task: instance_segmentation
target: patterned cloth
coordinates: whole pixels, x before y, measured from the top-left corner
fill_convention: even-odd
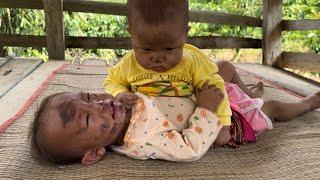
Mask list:
[[[231,108],[233,111],[237,112],[238,115],[241,115],[241,118],[235,118],[238,119],[245,119],[256,135],[258,135],[267,130],[271,130],[273,127],[271,119],[268,117],[266,115],[261,109],[264,103],[262,99],[260,98],[251,98],[240,89],[238,85],[226,82],[226,89],[228,96]]]
[[[232,114],[233,114],[231,118],[232,124],[230,127],[231,140],[225,145],[224,146],[224,147],[231,148],[237,148],[242,144],[249,142],[254,142],[256,141],[256,137],[254,132],[249,124],[240,113],[232,109]]]
[[[240,89],[238,85],[226,82],[226,88],[231,107],[232,112],[232,116],[231,120],[232,124],[230,128],[231,140],[224,146],[231,148],[236,148],[245,143],[250,142],[255,142],[258,135],[265,131],[273,128],[271,120],[266,115],[261,109],[263,105],[263,100],[260,98],[251,98]]]
[[[207,151],[215,140],[222,127],[217,116],[208,110],[201,108],[195,108],[195,102],[187,98],[175,97],[148,97],[140,93],[136,93],[139,97],[133,112],[128,129],[125,135],[123,146],[112,146],[111,148],[116,152],[138,159],[162,159],[172,161],[184,161],[186,162],[200,159]]]

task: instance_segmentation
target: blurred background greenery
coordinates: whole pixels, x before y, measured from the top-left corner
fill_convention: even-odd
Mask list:
[[[105,37],[127,37],[130,35],[125,31],[126,23],[126,18],[122,16],[116,16],[86,13],[72,13],[64,12],[65,35],[70,36]],[[0,8],[1,24],[0,29],[0,33],[4,33],[28,35],[45,35],[44,27],[45,25],[44,18],[44,14],[42,10],[6,9]],[[217,12],[248,16],[262,18],[262,0],[190,0],[190,9],[201,10],[209,10]],[[262,32],[261,28],[239,26],[219,25],[204,23],[190,23],[191,28],[189,36],[213,35],[220,36],[246,37],[253,38],[262,38]],[[320,29],[313,31],[297,31],[283,32],[282,50],[296,52],[320,53]],[[297,20],[298,19],[320,19],[320,0],[283,0],[283,19]],[[228,60],[238,62],[244,62],[261,63],[262,59],[261,49],[211,49],[205,51],[216,60]],[[82,59],[91,58],[97,58],[106,59],[119,58],[125,54],[127,50],[117,49],[92,49],[88,50],[78,49],[67,49],[66,54],[66,58],[71,60],[78,56]],[[23,57],[38,57],[46,59],[47,55],[45,48],[31,48],[5,47],[7,54]],[[290,70],[297,73],[320,82],[319,73],[305,72],[297,70]],[[106,2],[126,3],[126,0],[99,0]]]

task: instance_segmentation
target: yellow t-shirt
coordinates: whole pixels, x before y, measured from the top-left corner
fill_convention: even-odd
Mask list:
[[[179,63],[171,69],[165,72],[156,72],[152,70],[145,70],[136,60],[133,50],[126,54],[118,64],[109,69],[108,76],[104,82],[104,86],[107,92],[115,96],[122,92],[127,91],[138,92],[150,96],[162,96],[189,97],[193,95],[194,89],[195,87],[200,88],[204,83],[208,82],[209,85],[214,84],[216,87],[221,89],[224,95],[224,98],[219,105],[215,114],[220,118],[221,125],[226,126],[231,125],[231,111],[226,91],[224,82],[221,76],[217,74],[218,70],[217,66],[211,60],[207,55],[197,48],[191,45],[187,44],[184,46],[182,58]]]

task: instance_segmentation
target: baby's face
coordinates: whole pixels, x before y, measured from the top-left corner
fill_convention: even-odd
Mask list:
[[[137,22],[135,26],[128,28],[131,34],[131,38],[132,44],[135,54],[136,59],[143,68],[151,70],[158,72],[164,72],[172,68],[179,63],[183,51],[183,47],[186,42],[187,35],[187,31],[185,27],[181,23],[174,20],[169,20],[169,21],[156,25],[152,25],[141,22]]]
[[[108,94],[80,93],[64,93],[54,97],[50,103],[49,107],[51,109],[48,114],[48,123],[45,127],[45,134],[47,137],[45,138],[48,142],[47,146],[55,152],[60,153],[82,153],[91,148],[103,147],[107,146],[117,140],[118,136],[123,128],[125,119],[125,113],[123,105],[115,100],[114,97]]]

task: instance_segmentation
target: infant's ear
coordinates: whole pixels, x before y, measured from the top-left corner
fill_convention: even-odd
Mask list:
[[[83,165],[87,165],[88,166],[93,164],[101,159],[104,155],[106,151],[105,148],[95,148],[97,149],[92,149],[85,152],[84,156],[82,158],[81,162]]]

